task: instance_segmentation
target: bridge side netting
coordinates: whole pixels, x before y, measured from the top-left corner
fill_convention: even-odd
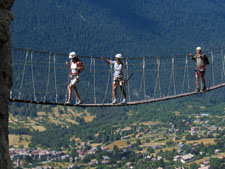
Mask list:
[[[157,56],[153,57],[143,56],[132,58],[127,57],[123,58],[125,79],[131,78],[126,83],[125,87],[128,101],[145,100],[162,97],[191,92],[195,91],[195,62],[190,60],[189,55],[184,55],[182,56],[166,56],[168,57]],[[13,87],[11,91],[11,98],[41,102],[64,103],[68,96],[67,91],[69,70],[64,63],[69,60],[67,55],[63,54],[59,54],[52,52],[43,52],[24,49],[12,48],[13,66]],[[98,57],[90,56],[79,56],[85,67],[84,71],[80,73],[80,81],[77,86],[83,102],[87,104],[99,104],[110,103],[112,100],[112,96],[113,66],[107,64]],[[223,49],[207,52],[210,63],[207,67],[205,76],[207,83],[207,88],[225,82],[225,57]],[[119,88],[118,91],[118,100],[122,100],[122,94]],[[76,98],[72,92],[72,103],[76,103]]]

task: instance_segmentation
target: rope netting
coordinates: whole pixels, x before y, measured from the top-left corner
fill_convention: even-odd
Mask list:
[[[125,88],[127,93],[127,100],[130,101],[146,100],[182,94],[195,91],[195,77],[194,73],[195,69],[195,62],[190,60],[190,57],[186,55],[181,55],[177,56],[160,56],[143,57],[143,56],[132,58],[127,57],[123,58],[125,80],[131,77],[125,84]],[[14,84],[9,96],[13,99],[35,101],[40,102],[65,103],[67,96],[67,86],[69,82],[68,76],[69,70],[64,63],[69,60],[67,54],[59,54],[52,52],[46,52],[24,49],[12,48],[13,72],[13,76]],[[112,100],[112,86],[113,66],[105,63],[100,57],[90,56],[79,56],[79,58],[85,67],[84,71],[80,73],[80,81],[77,85],[83,104],[101,104],[110,103]],[[225,56],[222,49],[217,49],[206,52],[206,54],[211,62],[206,68],[206,72],[205,76],[208,88],[225,82]],[[73,92],[72,103],[77,102]],[[118,98],[122,95],[118,86]],[[114,59],[114,57],[110,57],[109,59]]]

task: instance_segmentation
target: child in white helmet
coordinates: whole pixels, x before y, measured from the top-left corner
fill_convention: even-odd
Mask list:
[[[75,94],[77,98],[78,99],[77,104],[81,104],[81,99],[79,93],[77,89],[76,84],[77,83],[79,82],[79,74],[83,69],[84,71],[84,67],[82,63],[78,58],[75,52],[70,52],[69,56],[70,62],[71,63],[66,62],[67,67],[70,69],[70,73],[69,78],[70,76],[70,82],[67,88],[68,92],[68,101],[67,99],[66,104],[69,104],[71,102],[72,88],[74,89]]]
[[[124,73],[123,68],[124,70],[124,65],[122,61],[122,54],[116,54],[115,57],[116,60],[114,61],[109,60],[103,57],[101,59],[105,61],[105,62],[109,64],[113,64],[114,66],[113,83],[113,99],[112,104],[116,104],[117,102],[117,89],[119,83],[121,90],[123,94],[123,99],[122,104],[126,104],[127,103],[126,100],[126,93],[125,88]]]

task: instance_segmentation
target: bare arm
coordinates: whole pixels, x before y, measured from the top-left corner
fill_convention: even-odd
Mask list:
[[[82,62],[79,61],[77,64],[77,70],[79,71],[83,71],[85,68]]]
[[[110,61],[107,59],[103,57],[100,58],[103,60],[108,64],[110,64]]]
[[[65,63],[68,68],[70,69],[70,64],[67,62]]]
[[[189,54],[189,55],[191,58],[191,60],[196,60],[196,59],[192,53]]]

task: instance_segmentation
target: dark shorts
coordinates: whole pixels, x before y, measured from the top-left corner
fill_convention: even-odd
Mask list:
[[[195,74],[197,77],[197,75],[201,77],[204,77],[205,73],[205,66],[200,66],[202,67],[196,67],[195,70]]]

